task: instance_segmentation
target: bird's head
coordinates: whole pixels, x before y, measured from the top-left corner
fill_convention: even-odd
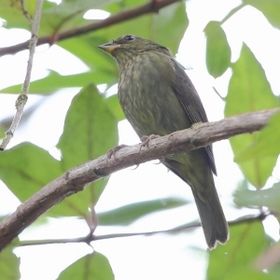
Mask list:
[[[170,54],[167,48],[164,47],[147,39],[145,39],[132,35],[126,35],[117,39],[99,46],[101,49],[109,53],[114,57],[115,57],[117,61],[120,65],[125,63],[137,55],[144,52],[151,51],[157,51],[162,52],[168,55]]]

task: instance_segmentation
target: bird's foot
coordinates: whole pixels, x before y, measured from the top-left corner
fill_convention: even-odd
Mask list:
[[[159,135],[152,134],[147,136],[143,136],[139,139],[141,139],[140,152],[142,148],[145,147],[149,147],[149,144],[150,140],[155,139],[159,137]]]
[[[109,150],[106,154],[107,158],[110,159],[116,160],[115,156],[116,152],[125,147],[127,147],[127,145],[122,144],[120,145],[119,145]]]
[[[193,123],[191,127],[193,129],[199,128],[203,123],[204,122],[195,122],[197,123]]]

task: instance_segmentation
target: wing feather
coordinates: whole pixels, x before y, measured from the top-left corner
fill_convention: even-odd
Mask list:
[[[185,72],[184,68],[177,62],[173,59],[176,74],[175,79],[172,83],[172,88],[176,96],[183,108],[188,118],[192,124],[200,122],[207,122],[208,120],[205,111],[198,94],[191,81]],[[212,144],[204,148],[206,155],[208,161],[214,174],[216,174],[216,168],[212,148]]]

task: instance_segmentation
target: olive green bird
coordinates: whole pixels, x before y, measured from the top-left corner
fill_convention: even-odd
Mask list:
[[[171,55],[167,48],[149,40],[131,35],[127,35],[99,47],[112,55],[118,63],[120,74],[118,88],[119,99],[126,117],[137,133],[141,138],[150,135],[165,135],[175,131],[188,128],[198,122],[207,122],[207,116],[196,90],[182,67]],[[161,162],[182,179],[190,186],[193,193],[200,217],[206,240],[209,248],[214,248],[217,243],[225,243],[228,238],[228,226],[216,191],[212,173],[217,174],[211,145],[201,149],[166,156]]]

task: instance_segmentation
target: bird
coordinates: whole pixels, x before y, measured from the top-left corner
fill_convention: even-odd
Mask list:
[[[125,116],[141,139],[153,135],[163,136],[178,130],[187,129],[198,123],[208,121],[203,105],[195,88],[182,65],[178,63],[167,48],[148,39],[129,34],[103,44],[98,47],[108,53],[116,60],[119,70],[118,97]],[[219,244],[224,244],[228,239],[228,225],[216,190],[213,175],[217,173],[211,144],[209,146],[187,152],[182,152],[165,156],[161,159],[162,163],[190,186],[197,207],[208,248],[213,249]]]

